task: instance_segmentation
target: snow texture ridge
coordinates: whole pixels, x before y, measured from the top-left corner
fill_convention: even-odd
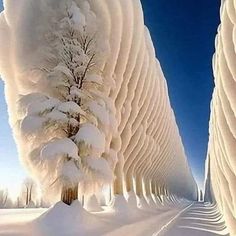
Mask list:
[[[213,59],[214,80],[215,84],[211,106],[211,115],[210,119],[208,151],[206,165],[205,201],[214,202],[216,201],[219,208],[224,217],[230,232],[230,235],[236,235],[236,217],[235,213],[236,205],[236,190],[235,186],[236,182],[236,103],[236,82],[235,78],[236,74],[236,68],[235,64],[236,56],[235,50],[236,44],[235,30],[236,24],[236,2],[233,0],[222,1],[221,12],[221,24],[218,29],[218,33],[215,44],[216,50]]]

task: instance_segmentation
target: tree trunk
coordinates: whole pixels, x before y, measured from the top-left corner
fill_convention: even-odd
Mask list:
[[[28,204],[28,193],[29,195],[28,191],[29,191],[27,187],[26,198],[26,207]]]
[[[32,185],[30,188],[29,195],[29,199],[28,203],[30,203],[32,200]]]
[[[73,201],[78,199],[78,186],[74,187],[68,188],[67,187],[63,187],[62,193],[61,195],[61,199],[65,204],[70,205],[71,205]]]

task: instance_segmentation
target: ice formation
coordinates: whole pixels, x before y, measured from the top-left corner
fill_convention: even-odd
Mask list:
[[[144,24],[142,8],[139,0],[119,0],[115,1],[105,0],[76,0],[72,1],[58,0],[20,0],[16,2],[11,0],[4,0],[5,11],[1,13],[0,30],[0,45],[1,49],[0,64],[0,71],[5,84],[5,90],[11,124],[22,161],[32,174],[36,174],[37,178],[41,181],[42,170],[36,160],[44,151],[49,159],[53,153],[56,157],[59,151],[61,156],[65,151],[74,161],[80,158],[75,154],[76,148],[59,132],[55,140],[55,133],[49,129],[46,134],[40,133],[45,120],[54,120],[56,125],[63,123],[70,117],[69,122],[76,125],[76,116],[80,114],[86,116],[83,112],[90,111],[97,119],[91,121],[89,125],[84,125],[83,130],[74,137],[78,141],[82,139],[89,145],[94,147],[101,156],[104,162],[98,163],[94,154],[84,162],[91,165],[96,170],[106,171],[108,163],[115,176],[114,183],[114,194],[122,194],[126,192],[135,192],[142,200],[146,195],[149,202],[154,200],[151,196],[173,195],[193,200],[197,198],[197,187],[188,164],[174,114],[169,101],[167,85],[158,60],[156,59],[155,52],[149,32]],[[51,37],[48,33],[53,28],[49,28],[63,18],[65,8],[70,2],[69,15],[73,25],[80,30],[86,25],[91,26],[90,31],[96,30],[96,45],[104,54],[99,57],[97,68],[102,72],[102,76],[94,74],[87,76],[84,82],[97,84],[103,87],[102,91],[90,90],[88,95],[76,87],[71,87],[69,96],[70,102],[61,103],[51,97],[62,98],[47,83],[41,71],[34,68],[45,68],[52,66],[52,61],[48,59],[48,46],[45,42]],[[58,75],[71,78],[71,73],[63,65],[59,64],[49,74],[50,80],[57,88],[65,85],[65,81],[57,81]],[[56,142],[67,142],[65,149],[55,151],[50,153],[44,144],[49,141]],[[88,109],[84,111],[81,107],[74,103],[75,97],[80,98],[92,96],[97,99],[86,104]],[[68,169],[74,168],[74,164],[69,162],[60,171],[67,176]],[[74,60],[87,61],[86,54]],[[89,137],[89,130],[96,131],[96,136]],[[69,175],[72,180],[76,179],[78,175]],[[81,67],[74,73],[81,73]],[[70,144],[72,148],[70,151],[66,150]],[[79,50],[75,44],[73,50]],[[99,134],[99,130],[103,130],[103,134]],[[62,26],[68,22],[62,21]],[[107,172],[106,176],[113,177]]]
[[[213,66],[215,81],[215,86],[211,106],[211,115],[210,120],[208,152],[206,167],[206,182],[205,201],[216,201],[220,210],[224,217],[227,225],[230,231],[230,235],[236,235],[236,217],[235,213],[236,207],[236,190],[235,186],[236,180],[236,128],[236,120],[235,116],[236,112],[236,79],[235,81],[236,69],[235,62],[236,56],[235,52],[236,42],[235,32],[236,22],[236,2],[233,0],[222,1],[221,12],[221,24],[218,30],[218,34],[216,38],[216,51],[213,60]]]

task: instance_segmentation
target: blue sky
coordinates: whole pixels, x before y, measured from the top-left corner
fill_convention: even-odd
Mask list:
[[[19,161],[15,143],[12,136],[12,132],[8,124],[8,120],[7,107],[4,98],[4,85],[2,81],[0,79],[0,122],[1,126],[0,141],[0,189],[5,188],[11,186],[11,188],[10,192],[13,194],[19,190],[21,183],[22,179],[26,176],[25,172]]]
[[[146,24],[150,30],[156,50],[157,56],[160,61],[163,70],[168,83],[170,99],[175,112],[177,121],[188,158],[196,178],[202,182],[204,175],[204,164],[207,150],[208,136],[208,128],[210,108],[210,103],[213,87],[212,62],[212,57],[215,49],[214,44],[217,28],[219,24],[219,12],[221,0],[170,0],[141,0],[143,5]]]
[[[211,61],[214,50],[214,40],[217,27],[219,23],[219,14],[220,0],[173,0],[169,1],[165,0],[141,0],[144,9],[145,21],[151,33],[157,53],[157,56],[161,63],[168,84],[170,97],[185,147],[186,153],[192,168],[197,179],[202,183],[204,174],[204,163],[207,149],[208,135],[209,106],[211,98],[213,86],[213,81],[211,65]],[[19,161],[16,149],[8,122],[7,110],[4,98],[4,89],[3,82],[0,80],[0,122],[1,126],[0,143],[0,188],[3,186],[13,184],[13,191],[17,191],[20,181],[25,177],[25,172]],[[2,0],[0,0],[0,8],[2,11]]]
[[[4,83],[0,78],[0,128],[0,184],[0,188],[8,188],[11,195],[14,199],[15,195],[20,189],[22,181],[26,176],[26,173],[21,164],[19,160],[15,143],[12,134],[12,132],[8,123],[8,118],[7,107],[5,102],[4,91]],[[3,7],[2,0],[0,0],[0,10],[2,11]]]

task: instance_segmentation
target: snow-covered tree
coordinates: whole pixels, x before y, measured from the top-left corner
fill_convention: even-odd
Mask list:
[[[12,208],[13,206],[13,202],[12,200],[9,196],[8,190],[6,189],[1,189],[0,192],[0,208]]]
[[[9,196],[8,195],[8,191],[6,190],[0,190],[0,208],[5,208],[6,207]]]
[[[37,186],[34,180],[30,178],[27,178],[23,181],[22,186],[21,194],[18,200],[25,204],[23,205],[27,207],[30,206],[34,206],[37,200]]]
[[[36,139],[34,151],[30,154],[32,163],[38,170],[38,174],[42,183],[46,182],[49,187],[61,186],[61,200],[65,203],[70,205],[72,201],[78,198],[78,185],[85,186],[92,184],[99,185],[112,180],[112,171],[107,160],[102,156],[106,151],[106,135],[112,127],[114,129],[114,117],[109,99],[104,94],[104,79],[101,71],[99,67],[99,61],[104,55],[104,46],[102,42],[99,38],[96,31],[96,19],[94,15],[90,10],[87,3],[83,8],[83,12],[73,0],[66,8],[64,16],[59,21],[55,21],[52,27],[52,31],[45,36],[48,44],[45,50],[47,51],[47,64],[42,68],[38,68],[46,79],[43,80],[46,85],[45,91],[23,95],[20,101],[20,105],[22,114],[21,129],[22,133],[31,140]]]

